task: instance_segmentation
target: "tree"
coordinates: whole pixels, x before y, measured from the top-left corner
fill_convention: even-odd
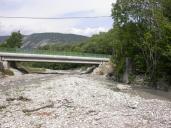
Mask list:
[[[22,37],[23,39],[22,33],[21,35],[20,31],[16,32],[13,32],[10,37],[6,40],[6,44],[5,44],[7,48],[20,48],[22,44],[21,41],[22,43]]]
[[[112,31],[108,31],[110,32],[105,33],[107,32],[101,32],[101,33],[97,35],[93,35],[87,42],[83,43],[80,50],[83,52],[93,53],[102,54],[107,54],[111,55],[113,51],[113,37],[112,33],[113,35]]]
[[[114,30],[116,34],[116,38],[114,48],[115,46],[115,54],[114,59],[118,66],[118,69],[123,70],[124,66],[124,61],[126,57],[129,57],[133,60],[135,68],[139,67],[142,72],[145,68],[145,73],[151,82],[156,85],[157,80],[160,75],[160,67],[162,60],[164,51],[169,51],[169,46],[170,46],[169,42],[170,34],[169,30],[170,24],[169,20],[170,18],[170,14],[167,8],[171,7],[167,5],[170,4],[169,0],[117,0],[116,4],[113,4],[112,14],[114,21]],[[120,67],[121,62],[123,66]]]

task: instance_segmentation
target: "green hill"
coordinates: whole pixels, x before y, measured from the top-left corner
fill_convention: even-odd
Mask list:
[[[0,36],[0,44],[4,42],[9,36]]]
[[[78,44],[86,41],[87,39],[88,41],[88,37],[80,35],[70,34],[54,33],[34,33],[36,34],[26,35],[24,37],[22,43],[23,43],[22,48],[35,48],[42,47],[48,45],[56,45],[60,44],[58,45],[65,44],[63,45],[68,44]],[[0,43],[6,42],[4,41],[10,36],[0,36]]]
[[[37,34],[28,35],[30,36],[25,36],[23,40],[23,44],[22,48],[36,48],[48,45],[61,44],[67,44],[80,43],[85,41],[89,38],[84,36],[79,35],[69,34],[53,33],[35,33]]]

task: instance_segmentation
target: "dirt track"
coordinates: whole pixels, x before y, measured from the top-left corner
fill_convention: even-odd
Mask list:
[[[111,86],[116,86],[116,84],[101,77],[86,75],[40,75],[26,75],[18,77],[13,77],[2,79],[0,79],[0,128],[171,128],[171,102],[168,100],[149,99],[145,99],[137,95],[132,95],[128,93],[117,91],[115,89],[111,90]],[[131,89],[127,91],[133,91]]]

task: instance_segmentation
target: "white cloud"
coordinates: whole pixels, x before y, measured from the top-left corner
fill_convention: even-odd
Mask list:
[[[36,32],[36,33],[45,32],[61,32],[65,33],[68,29],[69,28],[70,28],[74,26],[76,22],[74,22],[70,20],[68,20],[64,22],[61,20],[57,21],[51,20],[52,21],[46,20],[30,20],[30,21],[22,19],[23,20],[17,20],[19,19],[13,20],[15,19],[11,20],[7,20],[9,19],[1,21],[1,23],[0,34],[4,34],[3,33],[7,34],[8,32],[17,31],[19,30],[25,34],[30,34]]]
[[[34,17],[38,16],[39,17],[61,17],[71,13],[84,12],[84,15],[88,16],[105,15],[110,15],[111,13],[111,4],[116,1],[114,0],[62,0],[0,0],[0,15],[3,16],[23,16],[30,17],[30,16]],[[0,19],[0,35],[9,33],[16,30],[20,30],[25,33],[23,34],[28,34],[36,32],[56,32],[69,33],[67,32],[78,34],[87,35],[91,35],[99,32],[100,31],[105,31],[110,28],[105,28],[104,29],[105,23],[104,26],[99,26],[91,27],[86,24],[82,24],[82,26],[78,26],[79,23],[83,21],[79,20],[35,20],[13,19]],[[90,12],[86,15],[85,11]],[[79,14],[80,16],[84,16],[80,14]]]
[[[80,34],[88,36],[99,33],[100,32],[107,32],[108,30],[109,29],[102,27],[98,27],[100,28],[86,28],[82,29],[76,28],[72,28],[70,31],[70,33],[77,34],[79,34],[82,33]]]

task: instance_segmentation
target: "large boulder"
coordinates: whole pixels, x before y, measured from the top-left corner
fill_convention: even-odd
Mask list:
[[[80,73],[82,74],[88,74],[93,72],[93,70],[97,67],[95,66],[91,66],[93,67],[89,67],[86,69],[87,70]]]
[[[157,83],[157,88],[165,91],[168,92],[170,88],[169,82],[163,79],[160,79]]]
[[[116,87],[118,90],[122,91],[126,90],[130,90],[131,88],[131,86],[126,84],[120,84],[118,83]]]
[[[14,76],[22,76],[24,74],[22,72],[17,69],[13,68],[8,69],[13,73]]]
[[[107,62],[100,64],[99,67],[98,67],[94,70],[92,74],[96,75],[100,75],[109,76],[113,74],[114,73],[115,65],[114,65],[110,62]]]

